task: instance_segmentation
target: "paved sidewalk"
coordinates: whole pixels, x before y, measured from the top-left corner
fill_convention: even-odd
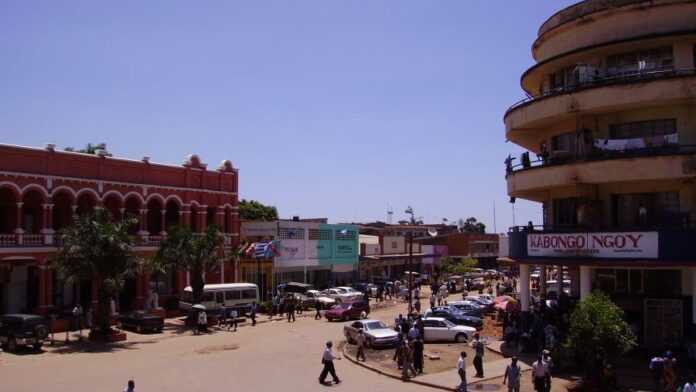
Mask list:
[[[484,356],[484,378],[479,378],[473,377],[476,373],[475,368],[471,365],[466,368],[467,384],[470,385],[480,382],[501,377],[504,375],[506,368],[510,363],[510,359],[499,359],[491,362],[487,362]],[[451,369],[453,370],[438,373],[420,376],[416,378],[420,382],[439,386],[445,388],[454,388],[459,385],[460,379],[456,369]],[[521,362],[518,362],[523,372],[531,369],[531,367]],[[474,358],[467,357],[467,362],[469,365]]]

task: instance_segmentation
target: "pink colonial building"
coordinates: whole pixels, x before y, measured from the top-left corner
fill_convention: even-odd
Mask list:
[[[142,257],[153,256],[168,227],[179,224],[190,226],[194,232],[201,232],[210,224],[216,224],[224,234],[226,248],[236,246],[239,240],[238,193],[238,171],[225,159],[216,170],[209,170],[196,155],[190,155],[181,166],[151,163],[148,156],[139,161],[113,158],[100,149],[96,155],[59,151],[51,144],[42,149],[0,145],[0,313],[21,312],[46,312],[50,309],[67,310],[80,302],[86,309],[95,297],[95,288],[90,281],[68,282],[49,268],[49,257],[57,251],[60,230],[71,223],[75,215],[103,208],[108,210],[116,220],[127,215],[135,216],[140,223],[131,228],[131,234],[137,238],[135,252]],[[155,282],[148,274],[142,274],[128,279],[118,301],[121,311],[143,308],[153,287],[157,287],[161,303],[166,304],[167,297],[176,297],[188,283],[187,273],[180,271],[171,273]],[[221,263],[219,270],[205,276],[210,283],[233,282],[237,279],[233,266]]]

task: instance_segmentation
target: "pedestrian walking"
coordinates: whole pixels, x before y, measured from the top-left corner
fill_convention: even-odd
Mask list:
[[[421,312],[421,303],[419,299],[416,299],[414,306],[416,313],[420,314]]]
[[[431,309],[435,307],[436,299],[437,299],[435,293],[432,293],[430,297],[430,307]]]
[[[424,344],[422,336],[418,336],[420,337],[414,341],[413,344],[414,353],[413,354],[413,361],[414,367],[418,375],[423,373],[424,355]]]
[[[398,369],[402,369],[402,364],[403,366],[402,359],[403,359],[402,354],[403,347],[405,339],[403,339],[403,334],[399,333],[398,338],[399,336],[399,340],[396,345],[394,354],[393,359],[393,361],[396,361]]]
[[[551,384],[552,378],[551,376],[554,365],[553,363],[553,359],[551,358],[549,350],[543,350],[542,354],[544,363],[546,367],[547,372],[546,373],[545,392],[551,392]]]
[[[319,301],[317,299],[315,305],[316,309],[315,320],[319,320],[323,317],[321,315],[322,303]]]
[[[507,366],[505,372],[503,381],[503,385],[507,384],[508,388],[508,392],[520,392],[520,387],[521,367],[517,364],[518,360],[516,356],[513,356],[511,360],[511,364]]]
[[[269,315],[269,319],[271,319],[278,311],[278,307],[279,301],[277,293],[276,295],[272,296],[272,303],[271,310]]]
[[[128,380],[126,388],[122,391],[125,392],[135,392],[135,384],[133,380]]]
[[[401,352],[402,362],[402,380],[407,380],[411,377],[416,377],[416,372],[413,366],[413,348],[412,343],[405,341],[404,340]]]
[[[655,356],[650,360],[649,368],[651,372],[653,377],[654,387],[655,392],[662,392],[662,383],[664,367],[664,359],[659,356]]]
[[[320,374],[319,379],[319,383],[323,385],[327,385],[328,384],[324,381],[329,373],[332,377],[335,384],[339,384],[341,382],[336,374],[334,365],[333,361],[342,359],[334,355],[332,351],[332,343],[333,342],[329,341],[326,343],[326,347],[322,355],[322,362],[323,368]]]
[[[198,312],[197,322],[198,328],[198,335],[202,332],[207,332],[207,316],[206,312],[202,310]]]
[[[222,305],[219,310],[218,315],[218,327],[222,328],[224,326],[227,324],[227,309]]]
[[[466,352],[462,351],[458,360],[457,367],[458,374],[460,378],[460,382],[459,386],[455,389],[460,392],[467,392],[466,370],[466,366],[465,359],[467,356]]]
[[[295,322],[295,303],[294,299],[289,297],[286,301],[287,307],[287,321],[290,322],[292,318],[292,322]]]
[[[475,377],[484,378],[483,362],[483,358],[485,349],[485,344],[480,340],[480,336],[477,332],[474,336],[474,342],[471,344],[475,351],[475,356],[473,362],[473,364],[476,370],[476,373]]]
[[[366,360],[364,349],[366,339],[364,333],[362,329],[360,329],[357,334],[355,340],[357,345],[357,349],[356,360],[359,361],[361,357],[364,363]]]
[[[75,321],[75,326],[77,327],[75,328],[79,330],[79,338],[77,339],[81,340],[82,338],[82,318],[83,310],[81,305],[79,304],[78,304],[73,308],[72,313],[73,317]],[[66,337],[66,341],[68,341],[67,335]]]
[[[546,378],[548,373],[548,369],[546,365],[543,360],[542,354],[540,353],[537,360],[533,363],[532,368],[532,377],[534,388],[536,392],[545,392],[546,386]]]
[[[252,326],[255,326],[256,324],[256,318],[257,306],[256,302],[252,302],[250,309],[250,317],[252,321]]]
[[[236,332],[238,327],[238,312],[235,308],[230,310],[230,315],[228,325],[227,327],[228,331],[234,326],[234,328],[233,332]]]

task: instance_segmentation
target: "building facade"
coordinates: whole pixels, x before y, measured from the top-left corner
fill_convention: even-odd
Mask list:
[[[242,240],[251,245],[255,242],[264,242],[273,241],[273,248],[265,259],[257,259],[251,254],[245,256],[242,262],[242,276],[251,282],[261,281],[266,293],[271,292],[278,284],[292,281],[311,284],[316,288],[322,289],[334,285],[349,284],[357,279],[357,273],[359,249],[358,240],[358,227],[351,225],[329,224],[324,220],[280,220],[272,222],[242,222]]]
[[[223,161],[216,170],[208,170],[196,155],[190,155],[180,167],[151,163],[148,157],[138,161],[110,157],[104,150],[98,150],[96,155],[59,151],[51,144],[44,149],[0,145],[0,313],[21,312],[45,312],[49,309],[65,310],[80,302],[86,310],[96,298],[96,286],[89,281],[68,283],[50,268],[49,259],[59,248],[61,230],[72,223],[75,216],[106,208],[114,219],[130,216],[137,218],[138,224],[130,229],[136,240],[135,252],[141,257],[150,257],[155,253],[168,227],[175,225],[188,225],[196,232],[201,232],[210,224],[216,224],[223,233],[225,247],[232,248],[238,244],[239,226],[237,206],[238,172],[229,161]],[[124,290],[117,302],[122,311],[142,308],[151,292],[151,287],[157,287],[161,297],[176,296],[188,284],[186,272],[172,272],[155,284],[146,273],[126,280]],[[220,268],[206,276],[206,281],[215,283],[236,281],[234,266],[221,263]]]
[[[438,250],[438,248],[446,247],[446,255],[452,257],[463,257],[476,259],[477,263],[480,268],[488,269],[497,267],[499,236],[498,234],[462,232],[456,232],[447,234],[430,237],[422,238],[417,241],[425,246],[436,246],[433,251]]]
[[[607,292],[625,311],[642,344],[646,346],[680,342],[695,332],[696,320],[696,251],[693,244],[696,219],[696,65],[696,2],[683,0],[627,0],[611,2],[588,0],[559,11],[541,26],[531,50],[536,63],[521,76],[521,84],[528,97],[509,108],[504,117],[507,139],[528,150],[515,162],[509,156],[506,173],[507,189],[512,202],[518,197],[542,204],[544,224],[513,228],[509,234],[509,258],[520,266],[522,309],[529,309],[529,265],[565,266],[574,282],[571,294],[582,298],[596,288]]]

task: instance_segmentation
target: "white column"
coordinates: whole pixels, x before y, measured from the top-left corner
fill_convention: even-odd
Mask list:
[[[519,281],[519,286],[521,310],[523,312],[529,312],[530,284],[530,272],[529,265],[525,264],[520,264],[519,267],[520,272]]]
[[[591,268],[588,266],[580,266],[580,299],[583,299],[591,293],[592,284],[591,277]]]
[[[696,268],[692,268],[691,271],[692,285],[692,289],[691,293],[692,297],[692,323],[696,325]]]
[[[563,292],[563,266],[558,264],[557,269],[557,283],[556,292],[558,297],[556,298],[560,299],[560,297]]]

